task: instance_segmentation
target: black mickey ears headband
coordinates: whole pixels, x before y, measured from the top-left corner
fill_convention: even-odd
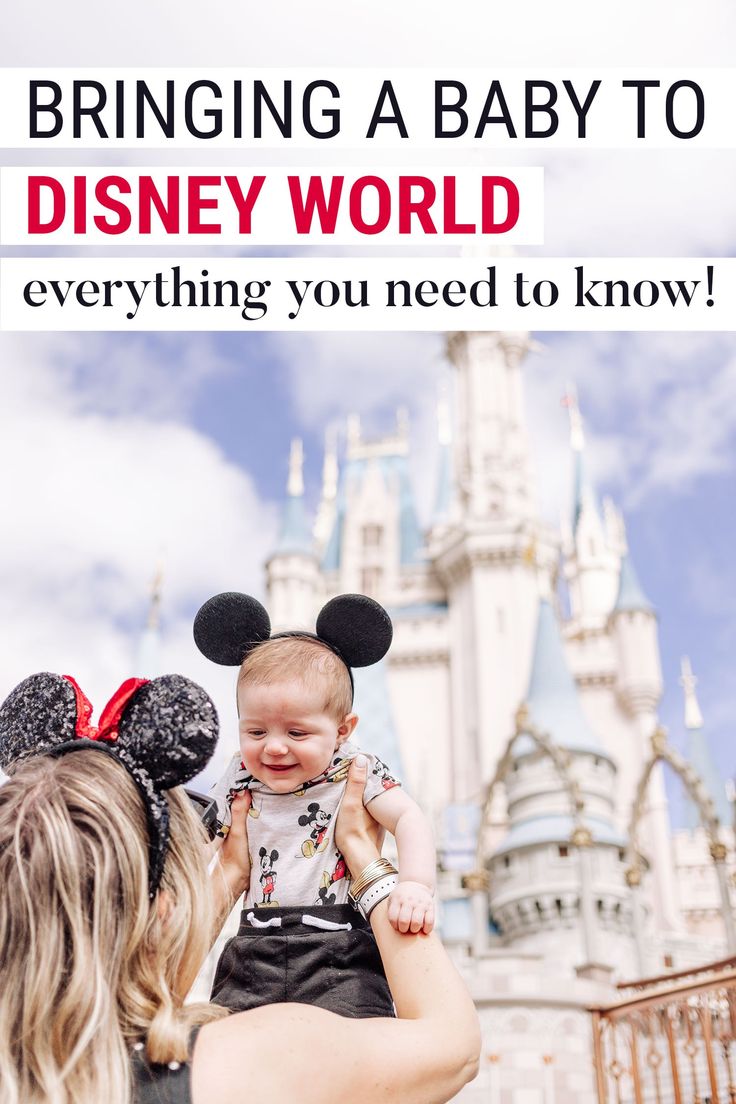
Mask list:
[[[102,711],[98,728],[90,725],[92,706],[72,677],[40,672],[20,682],[0,707],[0,768],[6,770],[37,754],[57,755],[82,749],[96,748],[112,756],[128,771],[144,799],[149,837],[149,894],[152,899],[158,889],[164,866],[169,837],[169,810],[163,791],[187,782],[205,766],[214,751],[218,734],[218,719],[214,704],[202,688],[182,675],[170,674],[153,680],[129,679],[122,684]]]
[[[270,619],[266,609],[253,597],[235,592],[224,592],[209,599],[199,610],[194,621],[194,639],[199,650],[213,662],[228,666],[239,666],[250,652],[265,640],[291,636],[317,640],[326,645],[341,659],[347,668],[353,685],[351,668],[368,666],[379,661],[389,650],[393,633],[390,617],[382,606],[367,596],[358,594],[339,595],[327,603],[318,615],[315,633],[298,631],[277,633],[272,638]]]

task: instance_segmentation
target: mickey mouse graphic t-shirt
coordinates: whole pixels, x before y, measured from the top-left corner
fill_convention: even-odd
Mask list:
[[[248,820],[248,837],[251,862],[250,886],[244,902],[246,908],[334,905],[347,903],[348,887],[345,862],[335,844],[335,825],[339,806],[344,792],[350,761],[360,752],[368,760],[368,776],[363,798],[366,805],[384,791],[400,784],[381,760],[346,740],[336,751],[327,769],[319,776],[289,793],[276,793],[245,770],[238,752],[232,759],[225,773],[209,793],[217,805],[217,821],[223,835],[230,826],[230,805],[237,792],[247,789],[253,794]]]

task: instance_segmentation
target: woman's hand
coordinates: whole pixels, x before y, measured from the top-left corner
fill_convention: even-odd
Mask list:
[[[370,814],[363,803],[363,796],[367,778],[367,760],[363,755],[357,755],[350,764],[345,793],[341,803],[337,819],[335,837],[337,846],[343,855],[352,874],[356,876],[371,862],[380,856],[384,831]]]
[[[247,818],[253,801],[250,792],[246,790],[236,795],[231,806],[231,825],[230,830],[220,849],[220,863],[235,898],[245,891],[249,883],[251,866],[247,833]]]
[[[231,825],[227,837],[219,842],[216,853],[210,865],[211,882],[215,897],[220,925],[224,922],[234,903],[249,886],[251,866],[247,833],[247,821],[252,799],[249,791],[242,791],[233,798],[231,809]]]

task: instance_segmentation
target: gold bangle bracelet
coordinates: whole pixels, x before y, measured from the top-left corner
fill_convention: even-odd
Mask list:
[[[368,864],[352,883],[351,890],[354,895],[358,895],[378,878],[384,876],[392,869],[391,864],[385,859],[380,857]]]
[[[353,880],[350,889],[351,896],[357,898],[374,884],[388,875],[398,874],[395,868],[387,859],[381,857],[368,864],[357,878]]]

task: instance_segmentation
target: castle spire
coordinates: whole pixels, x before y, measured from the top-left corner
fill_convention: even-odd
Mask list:
[[[573,456],[573,507],[571,521],[571,539],[568,543],[565,571],[569,586],[572,615],[581,629],[598,629],[608,615],[614,603],[618,579],[619,558],[610,547],[593,483],[587,468],[583,424],[575,386],[570,384],[561,402],[568,410],[570,425],[570,443]]]
[[[444,388],[440,388],[437,404],[438,466],[433,517],[434,524],[440,524],[448,521],[450,513],[452,498],[452,459],[451,452],[452,442],[451,419],[449,403]]]
[[[336,509],[336,502],[338,490],[339,472],[337,454],[337,428],[333,426],[325,430],[324,453],[322,472],[322,491],[314,527],[314,537],[321,555],[325,549],[334,525]]]
[[[151,584],[149,604],[145,627],[140,637],[136,657],[135,672],[138,677],[152,678],[162,674],[162,666],[160,626],[160,615],[162,596],[163,574],[163,567],[160,561],[157,565]]]
[[[294,438],[291,443],[289,463],[289,473],[287,487],[287,492],[290,496],[297,497],[303,496],[304,492],[303,469],[304,454],[303,453],[303,444],[300,438]]]
[[[704,731],[704,722],[695,691],[698,679],[694,676],[688,656],[681,659],[681,676],[679,680],[684,692],[684,718],[688,736],[688,750],[690,762],[700,777],[715,807],[717,815],[722,824],[728,825],[730,821],[730,809],[724,782],[713,759],[707,737]],[[698,814],[692,802],[688,800],[686,806],[688,827],[695,828],[699,822]]]
[[[579,405],[576,386],[570,383],[562,402],[568,411],[570,431],[570,445],[574,459],[574,484],[572,529],[576,535],[581,516],[585,510],[594,513],[600,524],[600,512],[598,508],[597,498],[586,461],[585,440],[583,421]]]
[[[279,535],[276,545],[266,565],[267,585],[273,627],[277,631],[289,628],[312,628],[318,585],[318,570],[315,546],[305,506],[303,470],[304,457],[302,439],[294,438],[291,443],[287,484],[287,496],[284,504]]]
[[[296,437],[291,443],[287,484],[287,498],[284,506],[279,537],[273,555],[293,553],[312,554],[313,544],[304,501],[303,462],[304,458],[302,440]]]
[[[569,382],[567,388],[567,392],[562,401],[568,410],[570,429],[570,445],[574,452],[582,453],[585,445],[583,422],[579,406],[576,384]]]
[[[630,554],[627,550],[622,557],[619,578],[619,585],[616,599],[613,609],[613,613],[640,611],[653,613],[655,608],[645,594],[638,577]]]
[[[679,682],[683,688],[685,707],[685,727],[689,730],[702,729],[704,722],[696,695],[695,689],[698,680],[694,675],[689,657],[685,656],[681,660],[681,676]]]

